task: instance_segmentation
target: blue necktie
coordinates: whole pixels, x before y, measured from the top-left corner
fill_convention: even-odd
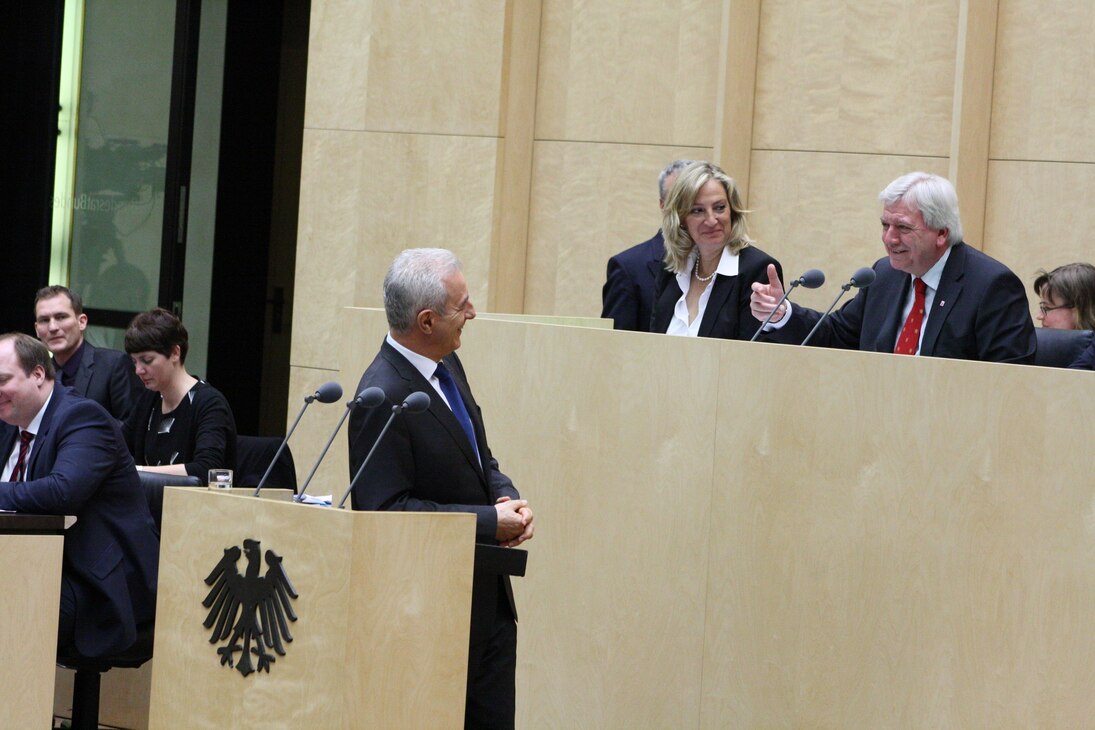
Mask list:
[[[464,402],[448,369],[443,362],[438,364],[435,374],[439,381],[441,389],[447,400],[454,415],[467,436],[470,444],[478,457],[478,450],[474,433],[474,428]]]

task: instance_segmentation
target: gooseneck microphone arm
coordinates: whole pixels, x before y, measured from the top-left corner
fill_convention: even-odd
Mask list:
[[[818,321],[800,345],[806,345],[832,310],[843,295],[851,288],[867,288],[875,279],[876,275],[873,269],[866,267],[862,267],[853,274],[850,280],[841,286],[841,290],[824,314],[820,317]]]
[[[317,400],[322,403],[331,403],[342,397],[343,389],[338,383],[333,381],[322,384],[313,394],[305,397],[304,402],[296,418],[280,444],[275,454],[254,491],[253,496],[258,497],[287,443],[301,419],[305,411],[312,402]]]
[[[352,400],[348,402],[342,415],[320,455],[313,467],[300,491],[295,498],[297,502],[301,501],[320,464],[326,455],[334,439],[352,410],[359,406],[370,408],[380,405],[385,399],[385,395],[381,389],[375,386],[364,389]]]
[[[792,290],[797,286],[801,285],[809,289],[814,289],[820,287],[825,281],[825,277],[824,273],[817,269],[810,269],[805,272],[798,278],[791,282],[788,288],[775,307],[754,334],[750,341],[755,341],[772,319],[781,306],[788,298]]]
[[[344,508],[344,503],[351,493],[355,485],[361,476],[387,431],[396,417],[401,413],[405,411],[410,414],[418,413],[424,411],[429,407],[431,400],[429,395],[420,391],[410,393],[403,402],[392,407],[391,414],[364,460],[358,469],[338,504],[339,509]]]

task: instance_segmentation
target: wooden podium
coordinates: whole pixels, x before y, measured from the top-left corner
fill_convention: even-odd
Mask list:
[[[209,490],[168,489],[165,493],[155,647],[149,727],[154,728],[202,727],[461,728],[463,723],[475,532],[474,515],[351,511],[274,501]],[[242,548],[245,540],[259,541],[262,557],[259,575],[267,574],[267,551],[275,552],[298,597],[287,600],[298,620],[286,622],[292,638],[268,669],[246,675],[222,663],[217,649],[227,642],[210,643],[211,630],[202,625],[210,611],[201,603],[211,591],[205,580],[231,548]],[[247,571],[248,559],[243,554],[236,567],[241,574]]]
[[[50,727],[52,720],[56,653],[65,516],[0,514],[0,575],[5,583],[2,610],[4,629],[0,634],[0,678],[4,711],[3,726],[8,727]]]

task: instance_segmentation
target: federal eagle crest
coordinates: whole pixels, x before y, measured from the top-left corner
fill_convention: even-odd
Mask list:
[[[272,649],[277,655],[285,656],[284,642],[293,641],[287,620],[296,622],[297,618],[289,599],[299,597],[282,565],[282,558],[269,549],[265,554],[267,569],[264,576],[260,576],[260,541],[245,538],[242,551],[238,545],[224,550],[224,555],[204,582],[212,586],[202,605],[210,610],[202,625],[213,630],[209,640],[214,645],[227,639],[227,645],[217,648],[222,664],[234,667],[245,677],[254,671],[270,671],[270,666],[277,658],[267,650]],[[242,576],[236,567],[242,552],[247,557],[246,571]],[[256,657],[257,667],[252,662],[252,654]]]

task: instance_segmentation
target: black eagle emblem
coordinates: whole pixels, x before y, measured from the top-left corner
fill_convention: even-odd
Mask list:
[[[209,642],[215,645],[227,639],[227,645],[217,649],[222,665],[234,666],[244,677],[255,671],[268,671],[275,658],[269,649],[281,656],[285,655],[284,643],[293,641],[287,620],[296,622],[297,618],[289,599],[299,597],[282,565],[282,558],[269,549],[265,552],[267,568],[265,576],[260,576],[260,541],[245,539],[242,552],[247,556],[246,572],[241,576],[236,566],[242,550],[237,546],[225,549],[223,556],[204,582],[212,586],[202,605],[210,610],[202,625],[213,630]],[[252,654],[257,658],[257,668],[252,662]]]

